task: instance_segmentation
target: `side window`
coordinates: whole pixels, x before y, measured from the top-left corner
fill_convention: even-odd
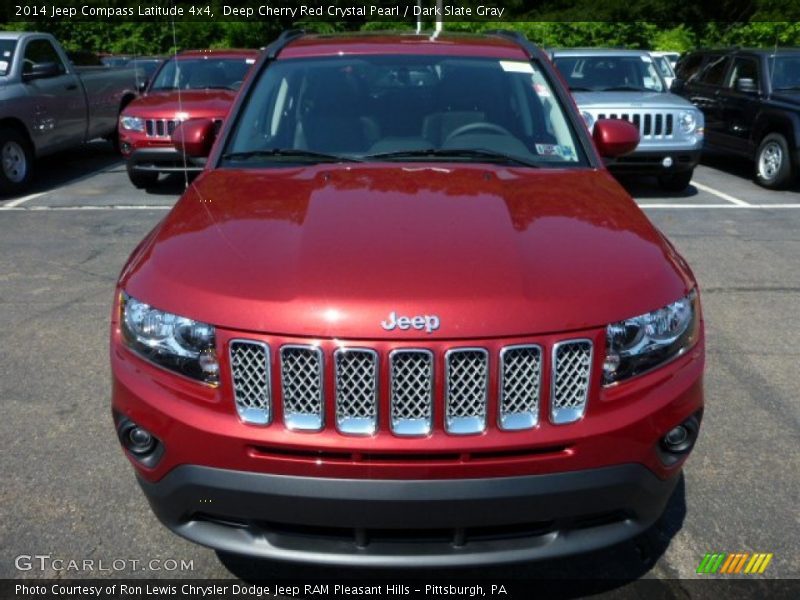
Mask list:
[[[42,39],[38,39],[29,42],[26,47],[23,58],[23,73],[30,73],[34,65],[42,63],[54,63],[58,65],[60,75],[66,72],[64,65],[56,51],[48,40]]]
[[[733,66],[727,83],[727,87],[735,89],[739,79],[752,79],[756,90],[760,89],[760,85],[759,66],[757,60],[750,58],[739,57],[734,59]]]
[[[710,85],[719,86],[723,85],[723,82],[730,60],[727,56],[716,56],[711,58],[709,62],[700,75],[700,81],[705,84]]]
[[[704,56],[700,54],[691,54],[680,60],[676,66],[676,71],[677,77],[685,81],[689,81],[695,78],[702,64]]]

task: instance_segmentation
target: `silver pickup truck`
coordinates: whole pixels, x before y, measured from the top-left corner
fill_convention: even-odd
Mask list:
[[[682,191],[689,185],[695,167],[699,161],[704,139],[704,115],[688,101],[670,92],[648,52],[636,50],[596,49],[566,49],[551,51],[552,60],[565,79],[590,130],[598,119],[624,119],[633,123],[640,131],[640,143],[634,152],[609,162],[608,167],[614,172],[657,176],[661,187],[670,191]]]
[[[136,97],[136,69],[99,67],[75,67],[52,35],[40,33],[0,31],[0,194],[14,194],[22,192],[30,182],[35,158],[74,147],[92,139],[104,137],[113,140],[116,133],[119,113],[126,104]]]

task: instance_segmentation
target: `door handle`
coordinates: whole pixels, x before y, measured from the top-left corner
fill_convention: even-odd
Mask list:
[[[73,90],[77,89],[77,84],[73,84],[67,84],[65,87],[66,90]]]

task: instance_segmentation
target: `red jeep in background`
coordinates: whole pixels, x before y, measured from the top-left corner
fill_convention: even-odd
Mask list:
[[[548,58],[526,39],[509,34],[373,35],[320,36],[287,34],[264,51],[219,133],[209,118],[183,122],[174,134],[191,157],[211,151],[203,172],[135,251],[121,272],[112,314],[110,356],[113,379],[112,408],[117,434],[156,516],[175,533],[220,551],[312,563],[420,567],[472,565],[564,556],[608,546],[644,532],[662,515],[698,434],[703,408],[704,331],[698,288],[690,267],[604,167],[602,159],[633,151],[640,134],[628,121],[602,119],[589,131]]]
[[[129,104],[119,117],[120,148],[127,161],[127,169],[130,180],[138,189],[155,185],[160,173],[165,173],[202,170],[202,160],[186,162],[171,141],[171,135],[178,124],[189,119],[211,119],[218,127],[227,114],[239,88],[258,56],[258,50],[204,50],[183,52],[163,63],[151,80],[143,96]]]

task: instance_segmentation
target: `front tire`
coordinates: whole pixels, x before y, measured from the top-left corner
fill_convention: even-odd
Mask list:
[[[675,173],[660,175],[658,178],[659,186],[666,191],[675,192],[683,192],[689,185],[693,176],[693,168],[692,170]]]
[[[764,137],[758,149],[756,156],[756,180],[758,184],[769,189],[779,189],[787,186],[792,179],[792,156],[786,139],[782,134],[772,133]]]
[[[157,183],[158,177],[158,173],[149,171],[137,171],[133,169],[128,165],[127,170],[128,176],[132,184],[138,189],[144,189],[152,187]]]
[[[12,195],[21,193],[29,186],[33,173],[34,157],[32,148],[30,143],[24,135],[14,128],[5,127],[0,129],[0,193]]]

